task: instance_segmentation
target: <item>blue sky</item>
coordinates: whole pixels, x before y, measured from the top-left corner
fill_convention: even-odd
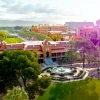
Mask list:
[[[63,23],[67,21],[91,21],[95,22],[98,19],[100,19],[100,11],[99,13],[100,5],[100,0],[0,0],[0,19],[18,20],[24,20],[41,21],[52,21],[59,23]]]

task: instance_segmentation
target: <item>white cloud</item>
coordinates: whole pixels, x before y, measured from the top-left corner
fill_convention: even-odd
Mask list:
[[[15,2],[15,0],[0,0],[3,2],[7,4]]]
[[[7,5],[8,1],[6,0],[3,1],[7,4],[5,4],[0,7],[1,8],[0,11],[0,19],[4,19],[17,20],[25,20],[40,21],[54,21],[58,22],[56,21],[63,22],[61,21],[65,22],[66,20],[73,19],[77,19],[81,16],[83,15],[79,13],[74,13],[69,11],[58,9],[54,7],[51,7],[47,4],[43,5],[45,4],[39,4],[41,3],[35,4],[25,4],[20,2],[10,3],[14,1],[12,0],[9,1],[10,5],[9,3],[9,6],[8,3]]]
[[[7,12],[21,14],[26,14],[31,12],[40,13],[55,13],[56,11],[56,9],[54,8],[50,8],[49,5],[33,4],[35,5],[29,4],[25,5],[20,2],[18,2],[15,4],[10,5],[10,6],[6,4],[1,6],[3,7],[1,8],[6,8],[7,10]]]

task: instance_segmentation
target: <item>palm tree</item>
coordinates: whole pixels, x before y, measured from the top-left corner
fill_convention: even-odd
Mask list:
[[[24,88],[15,87],[14,86],[12,90],[8,90],[6,96],[3,97],[3,100],[29,100],[28,94],[25,92]]]

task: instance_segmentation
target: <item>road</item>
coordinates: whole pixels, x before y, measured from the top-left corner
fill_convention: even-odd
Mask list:
[[[19,37],[17,38],[19,38],[25,41],[25,42],[28,41],[28,40],[18,35],[18,34],[19,33],[14,33],[17,34],[15,35]]]

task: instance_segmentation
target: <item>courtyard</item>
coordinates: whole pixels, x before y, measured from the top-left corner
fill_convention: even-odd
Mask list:
[[[48,67],[45,69],[43,69],[42,74],[41,72],[40,77],[44,75],[50,76],[52,80],[52,81],[59,82],[65,82],[74,81],[81,80],[85,79],[88,75],[89,72],[82,68],[78,67],[67,66],[66,64],[66,66],[60,65],[59,66],[53,67]]]

